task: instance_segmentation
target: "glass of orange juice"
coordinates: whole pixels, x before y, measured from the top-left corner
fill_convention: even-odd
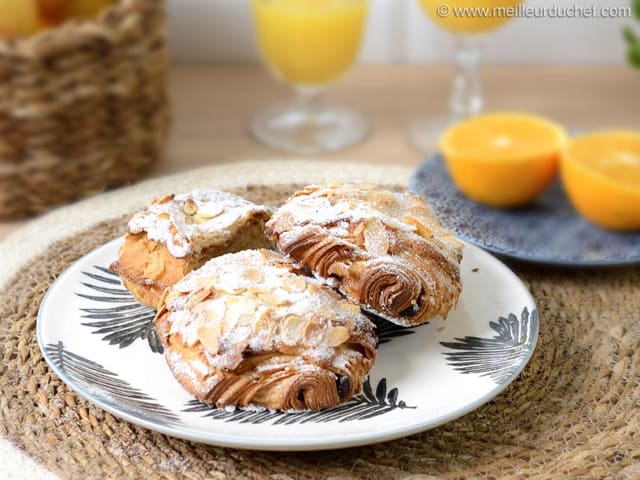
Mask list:
[[[362,40],[368,8],[368,0],[252,0],[257,40],[263,58],[268,68],[275,78],[293,87],[296,94],[295,101],[287,105],[275,106],[256,114],[250,126],[251,132],[259,141],[274,147],[305,154],[320,153],[342,149],[361,141],[369,132],[369,124],[363,115],[347,107],[324,104],[322,96],[327,87],[339,79],[356,61]]]
[[[437,149],[440,136],[449,125],[481,112],[484,102],[478,68],[482,46],[485,34],[499,28],[515,16],[519,5],[523,3],[523,0],[418,0],[420,6],[426,15],[438,25],[454,35],[456,48],[455,59],[457,71],[449,101],[449,113],[440,117],[419,119],[410,126],[410,140],[414,147],[424,153],[431,153]]]

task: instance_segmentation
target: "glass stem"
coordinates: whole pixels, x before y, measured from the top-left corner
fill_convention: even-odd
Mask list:
[[[323,102],[323,94],[324,92],[322,88],[312,87],[295,87],[296,97],[296,105],[300,112],[306,117],[310,119],[316,116],[322,108]]]
[[[477,114],[481,111],[484,103],[478,68],[479,64],[483,41],[482,35],[458,35],[456,38],[456,50],[455,57],[457,72],[452,93],[450,99],[450,106],[455,122]]]

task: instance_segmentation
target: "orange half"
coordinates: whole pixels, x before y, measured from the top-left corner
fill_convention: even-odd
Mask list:
[[[528,114],[514,113],[495,113],[478,116],[455,125],[446,131],[441,140],[441,149],[449,172],[456,186],[469,197],[478,202],[496,207],[514,207],[524,205],[531,202],[544,192],[557,175],[561,152],[566,147],[567,137],[565,130],[561,126],[543,118]]]
[[[608,229],[623,231],[640,230],[640,132],[624,131],[605,131],[582,136],[572,140],[562,160],[562,178],[566,193],[577,210],[585,217],[594,223]]]

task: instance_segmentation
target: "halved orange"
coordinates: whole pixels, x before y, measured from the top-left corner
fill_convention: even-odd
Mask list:
[[[567,137],[565,130],[556,123],[537,116],[519,113],[494,113],[481,115],[464,121],[448,129],[441,139],[441,148],[448,170],[456,186],[469,197],[475,201],[496,207],[514,207],[530,203],[543,193],[557,175],[561,152],[566,147]]]
[[[640,230],[640,132],[624,131],[605,131],[586,135],[573,139],[562,159],[562,178],[566,193],[577,210],[585,217],[594,223],[609,229],[624,231]]]

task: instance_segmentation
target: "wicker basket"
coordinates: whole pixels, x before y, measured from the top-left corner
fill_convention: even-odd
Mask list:
[[[170,115],[166,81],[168,63],[164,1],[160,0],[123,0],[92,21],[71,21],[56,29],[43,32],[31,38],[9,41],[0,40],[0,219],[33,214],[84,195],[133,180],[160,156],[168,131]]]

